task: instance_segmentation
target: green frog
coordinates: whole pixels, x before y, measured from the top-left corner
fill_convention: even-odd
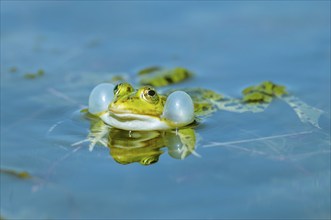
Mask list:
[[[160,95],[152,86],[144,86],[135,90],[129,83],[122,83],[115,85],[103,83],[94,88],[89,99],[89,112],[100,117],[104,122],[114,127],[125,130],[137,131],[138,130],[167,130],[182,127],[191,124],[194,120],[194,107],[192,99],[186,92],[180,91],[175,91],[168,96]]]
[[[155,87],[162,87],[186,80],[193,76],[191,72],[181,67],[169,69],[154,67],[138,71],[138,86],[134,87],[121,76],[115,76],[113,82],[102,83],[96,86],[90,94],[87,112],[92,124],[88,138],[90,142],[90,151],[98,143],[110,148],[110,154],[118,163],[125,164],[136,162],[146,165],[155,163],[163,152],[160,148],[167,147],[169,154],[178,159],[182,159],[191,154],[199,155],[194,151],[196,141],[194,128],[206,118],[216,111],[221,110],[240,113],[245,112],[263,112],[275,98],[282,100],[291,106],[302,122],[307,122],[318,127],[318,119],[322,111],[308,105],[287,92],[285,87],[269,81],[245,88],[242,92],[243,97],[235,98],[222,95],[212,90],[199,88],[187,88],[179,90],[169,90],[157,91]]]
[[[199,88],[194,88],[179,90],[170,90],[161,95],[153,86],[165,86],[166,83],[171,84],[185,80],[193,75],[191,72],[180,67],[168,70],[154,67],[140,71],[138,75],[144,77],[139,80],[141,85],[137,88],[126,82],[119,83],[116,85],[109,83],[103,83],[95,87],[92,91],[89,98],[89,112],[101,118],[107,124],[113,127],[125,130],[134,131],[166,130],[182,128],[200,120],[201,116],[207,116],[219,109],[238,112],[247,111],[257,112],[262,109],[266,108],[274,97],[280,97],[287,94],[285,87],[267,81],[257,86],[249,87],[243,91],[244,96],[240,99],[227,98],[213,91]]]

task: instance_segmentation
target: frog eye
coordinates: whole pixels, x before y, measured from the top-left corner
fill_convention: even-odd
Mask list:
[[[177,125],[185,125],[190,123],[194,121],[194,106],[193,102],[191,98],[186,92],[180,91],[176,91],[172,93],[168,96],[168,97],[165,104],[164,109],[162,116],[163,117],[176,124]]]
[[[150,90],[146,93],[150,96],[152,97],[157,93],[153,90]]]
[[[126,93],[130,93],[134,91],[133,87],[128,83],[120,83],[115,86],[113,91],[114,95],[122,95]]]
[[[119,84],[120,86],[121,84],[122,83],[118,84],[114,87],[113,92],[115,96],[118,91]]]
[[[153,88],[146,88],[143,90],[143,94],[142,94],[144,99],[149,102],[152,103],[157,103],[159,100],[159,98],[156,92]]]
[[[109,102],[110,104],[114,96],[113,93],[114,85],[109,83],[102,83],[98,85],[91,91],[89,98],[88,109],[88,111],[92,114],[96,114],[107,110],[108,108]]]

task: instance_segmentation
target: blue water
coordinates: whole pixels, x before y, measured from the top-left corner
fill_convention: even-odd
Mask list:
[[[21,179],[7,173],[1,173],[0,215],[5,218],[43,218],[223,218],[330,218],[330,1],[218,2],[143,2],[83,1],[77,2],[1,1],[1,169],[30,172],[31,179]],[[239,98],[241,89],[268,79],[287,86],[290,92],[308,104],[325,111],[319,122],[321,129],[301,122],[290,107],[281,101],[274,102],[262,113],[238,113],[219,111],[203,122],[195,131],[199,136],[195,151],[202,157],[191,155],[183,160],[177,160],[164,153],[156,164],[144,166],[137,163],[122,165],[114,161],[107,148],[96,146],[91,153],[88,149],[88,143],[72,146],[76,142],[85,139],[89,131],[89,122],[77,115],[77,111],[87,104],[89,92],[98,83],[110,77],[110,73],[127,73],[133,78],[135,71],[150,65],[173,66],[183,66],[195,72],[195,78],[174,87],[203,87]],[[25,73],[37,71],[42,68],[46,75],[33,79],[24,78]],[[221,146],[207,147],[214,143],[233,142]]]

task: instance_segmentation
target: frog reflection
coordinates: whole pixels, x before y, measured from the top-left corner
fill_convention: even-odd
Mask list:
[[[143,165],[149,165],[155,163],[159,160],[160,155],[164,153],[164,148],[167,148],[169,155],[174,158],[183,160],[184,159],[191,154],[198,155],[195,151],[196,137],[194,129],[189,127],[183,128],[178,130],[156,131],[128,131],[115,128],[108,126],[101,120],[94,117],[91,121],[91,128],[88,137],[91,143],[90,148],[92,151],[95,144],[100,144],[110,149],[110,154],[116,162],[122,164],[139,163]]]

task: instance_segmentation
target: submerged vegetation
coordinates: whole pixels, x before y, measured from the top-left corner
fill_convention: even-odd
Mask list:
[[[11,73],[16,73],[18,70],[18,68],[14,66],[8,69],[10,70],[7,70]]]
[[[0,168],[0,174],[4,174],[8,175],[21,179],[27,179],[31,178],[31,176],[28,172],[24,171],[17,171],[13,169],[4,169]]]
[[[24,74],[24,78],[29,79],[33,79],[41,77],[45,74],[44,70],[40,69],[35,73],[28,73]]]
[[[26,79],[34,79],[39,78],[45,75],[45,71],[42,69],[40,69],[35,72],[28,72],[22,75]],[[13,66],[8,69],[8,72],[13,74],[16,73],[20,73],[19,68],[15,66]]]

